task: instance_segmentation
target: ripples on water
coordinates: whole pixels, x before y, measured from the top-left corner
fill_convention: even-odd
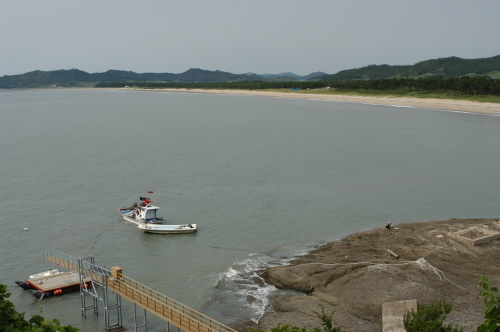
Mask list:
[[[78,293],[39,301],[15,286],[14,281],[53,267],[42,259],[42,249],[55,249],[76,256],[95,255],[97,266],[120,266],[126,275],[188,306],[224,323],[258,319],[269,305],[268,298],[279,291],[261,281],[258,271],[270,266],[284,264],[320,243],[334,240],[354,232],[393,223],[457,217],[463,218],[498,217],[500,117],[349,103],[239,96],[97,90],[0,91],[0,150],[1,154],[3,218],[0,222],[1,233],[0,281],[9,285],[13,302],[29,315],[38,313],[41,307],[46,318],[57,317],[65,324],[73,324],[84,332],[103,329],[101,318],[81,319]],[[153,201],[162,208],[159,214],[172,223],[197,223],[200,230],[197,234],[168,236],[141,233],[134,225],[120,220],[116,209],[131,203],[150,190],[154,191]],[[148,331],[163,331],[164,323],[151,316]],[[124,325],[131,329],[131,306],[124,302]]]

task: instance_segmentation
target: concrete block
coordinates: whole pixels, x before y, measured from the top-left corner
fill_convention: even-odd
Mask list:
[[[414,300],[409,300],[390,302],[384,303],[382,306],[382,318],[383,332],[406,332],[404,327],[403,316],[408,312],[412,310],[417,310],[417,302],[414,298]]]
[[[464,244],[471,246],[475,246],[491,242],[500,238],[500,232],[488,229],[477,227],[473,227],[453,233],[450,234],[451,237]]]

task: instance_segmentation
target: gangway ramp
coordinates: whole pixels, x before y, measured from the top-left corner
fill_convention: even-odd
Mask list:
[[[81,275],[91,279],[120,296],[143,308],[182,330],[188,332],[236,332],[236,331],[170,298],[124,275],[119,267],[113,267],[110,271],[92,264],[84,259],[78,258],[53,250],[44,253],[44,258],[68,269],[79,272]]]
[[[54,263],[59,266],[62,266],[72,271],[78,272],[82,275],[94,281],[102,282],[104,276],[111,276],[111,272],[104,268],[99,267],[91,263],[84,259],[71,256],[61,252],[54,250],[44,251],[44,259],[48,260]]]

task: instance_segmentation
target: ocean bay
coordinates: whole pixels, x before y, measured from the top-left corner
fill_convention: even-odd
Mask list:
[[[275,290],[241,286],[233,282],[238,278],[249,278],[254,271],[274,263],[280,263],[320,243],[334,240],[354,232],[393,223],[452,218],[495,218],[499,215],[497,199],[500,131],[500,117],[421,109],[347,103],[260,97],[107,90],[55,90],[0,91],[2,118],[0,136],[4,213],[1,223],[2,251],[0,281],[8,285],[17,308],[34,315],[41,309],[38,300],[15,286],[14,281],[51,268],[52,264],[43,260],[42,250],[55,249],[76,256],[95,255],[98,266],[120,266],[126,275],[224,323],[245,319],[256,319],[265,305],[264,296]],[[153,189],[152,201],[162,208],[158,213],[170,223],[197,223],[200,230],[196,234],[167,236],[141,233],[134,225],[121,221],[116,209],[131,203]],[[78,294],[43,300],[43,315],[89,331],[102,327],[102,317],[81,318]],[[150,330],[163,330],[163,322],[154,320]],[[132,318],[128,315],[123,322],[129,327]],[[249,295],[258,300],[248,302]]]

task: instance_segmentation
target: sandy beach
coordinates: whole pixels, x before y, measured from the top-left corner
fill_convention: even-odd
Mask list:
[[[143,89],[148,91],[169,92],[202,93],[255,96],[262,96],[280,98],[290,98],[335,101],[387,105],[444,110],[485,114],[500,116],[500,104],[496,103],[476,102],[459,100],[445,99],[422,98],[400,97],[375,97],[355,96],[336,94],[311,94],[296,92],[272,92],[249,90],[221,90],[199,89],[176,89],[169,88],[165,89]]]

